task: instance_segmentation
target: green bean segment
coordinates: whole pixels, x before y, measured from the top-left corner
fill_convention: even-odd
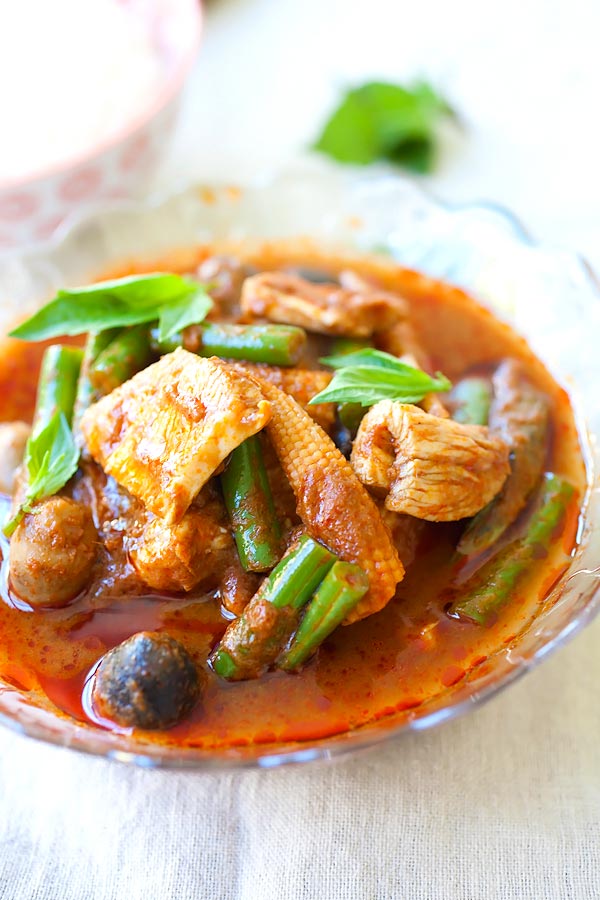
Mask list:
[[[556,475],[547,475],[542,485],[538,504],[530,518],[523,536],[510,543],[481,568],[461,589],[461,595],[452,605],[449,610],[450,615],[468,619],[485,626],[511,598],[516,585],[535,559],[548,547],[553,535],[561,525],[574,493],[573,485]]]
[[[490,408],[489,425],[492,433],[502,438],[509,445],[511,471],[500,493],[471,520],[460,539],[457,549],[462,555],[471,555],[485,551],[495,543],[520,514],[543,474],[547,450],[549,418],[549,402],[547,397],[523,376],[520,364],[514,360],[507,360],[499,366],[493,377],[494,398]]]
[[[488,425],[490,409],[493,394],[490,380],[480,376],[465,377],[455,385],[448,396],[448,401],[454,407],[453,420],[463,424]]]
[[[370,348],[374,345],[371,340],[367,338],[345,337],[334,338],[331,344],[330,352],[330,356],[346,355]]]
[[[262,455],[259,436],[255,435],[246,440],[233,451],[221,478],[224,499],[233,527],[235,539],[241,563],[246,571],[263,572],[272,569],[279,560],[281,553],[281,531]]]
[[[337,414],[340,422],[350,433],[353,438],[356,433],[361,421],[365,414],[366,410],[361,404],[357,403],[346,402],[337,404]],[[332,341],[330,352],[331,356],[347,355],[353,353],[372,347],[372,342],[367,338],[337,338]]]
[[[57,412],[63,413],[68,423],[72,421],[78,379],[83,357],[83,350],[77,347],[58,345],[51,345],[46,350],[43,357],[38,384],[37,396],[32,431],[33,436],[37,434],[48,425],[50,421]]]
[[[129,379],[139,371],[151,363],[153,354],[149,343],[148,326],[144,324],[123,329],[100,351],[89,367],[89,379],[93,389],[100,396],[106,395]]]
[[[199,355],[207,357],[214,356],[280,366],[292,366],[297,363],[305,347],[307,339],[306,332],[301,328],[295,326],[277,325],[244,325],[208,322],[197,326],[192,326],[193,332],[178,332],[165,341],[160,341],[157,328],[151,330],[151,344],[156,351],[164,354],[172,351],[181,346]]]
[[[242,680],[257,677],[273,663],[291,636],[298,623],[299,613],[336,560],[334,554],[305,534],[293,545],[265,580],[240,617],[229,625],[219,645],[211,657],[212,667],[218,675],[229,680]]]
[[[102,331],[89,333],[86,343],[77,388],[73,420],[74,429],[78,430],[80,421],[83,414],[89,406],[100,398],[99,392],[94,389],[90,379],[90,369],[98,356],[120,332],[121,328],[113,328]]]
[[[338,560],[324,578],[307,607],[303,618],[290,646],[277,663],[277,667],[287,671],[292,671],[304,663],[316,650],[321,643],[338,627],[367,591],[369,586],[368,577],[358,565]]]
[[[337,409],[338,418],[340,422],[350,433],[353,438],[359,427],[361,421],[365,414],[366,410],[362,405],[357,403],[346,402],[338,404]]]

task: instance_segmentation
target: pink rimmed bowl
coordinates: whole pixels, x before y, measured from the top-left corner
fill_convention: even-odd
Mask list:
[[[91,142],[85,152],[64,159],[47,168],[42,165],[19,179],[3,180],[0,168],[0,252],[48,239],[67,217],[100,201],[117,200],[137,196],[159,164],[175,125],[181,92],[195,58],[200,38],[202,16],[199,0],[116,0],[141,24],[158,62],[160,76],[139,107],[131,110],[126,122],[115,131]],[[43,151],[43,134],[38,144]],[[31,109],[22,114],[35,115]],[[52,102],[52,98],[45,98],[42,102]]]

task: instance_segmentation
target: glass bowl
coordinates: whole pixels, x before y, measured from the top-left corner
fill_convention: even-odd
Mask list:
[[[600,609],[600,491],[597,473],[598,449],[593,434],[600,434],[600,406],[597,401],[600,367],[595,338],[600,332],[600,289],[590,269],[577,256],[535,245],[515,218],[489,204],[450,209],[424,194],[414,183],[384,172],[359,173],[319,166],[290,170],[265,183],[242,188],[231,185],[196,185],[176,195],[140,205],[109,205],[78,221],[67,223],[53,241],[41,248],[8,255],[0,260],[0,326],[4,331],[13,319],[33,311],[60,286],[82,282],[135,261],[153,260],[177,250],[185,260],[186,248],[211,241],[258,241],[300,239],[333,250],[388,253],[401,264],[462,287],[518,329],[572,397],[577,411],[585,409],[585,419],[580,415],[580,435],[590,475],[579,548],[568,571],[547,598],[540,613],[510,647],[504,647],[461,682],[430,702],[336,737],[302,743],[252,746],[213,751],[160,747],[126,735],[115,734],[39,709],[32,698],[8,684],[0,684],[0,721],[15,730],[46,741],[139,765],[213,769],[253,766],[267,767],[335,757],[396,738],[405,731],[431,728],[478,705],[528,671],[590,622]]]

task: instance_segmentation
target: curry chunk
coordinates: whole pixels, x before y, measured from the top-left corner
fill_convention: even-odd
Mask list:
[[[485,506],[500,490],[510,471],[507,444],[483,426],[465,425],[429,414],[415,406],[384,400],[372,407],[362,420],[354,444],[351,459],[352,466],[363,484],[386,493],[385,506],[390,510],[430,521],[453,521],[473,515]]]
[[[374,331],[388,328],[407,316],[407,305],[401,297],[378,288],[348,289],[333,283],[315,284],[296,275],[282,272],[266,272],[246,279],[242,289],[241,304],[243,313],[268,318],[275,322],[296,325],[310,331],[326,334],[365,337],[372,335]]]
[[[120,484],[144,503],[147,509],[171,524],[180,521],[196,495],[230,452],[247,438],[262,429],[270,418],[270,406],[253,380],[215,356],[205,360],[180,348],[138,374],[88,409],[82,419],[81,430],[91,456]]]
[[[234,548],[232,535],[227,525],[225,511],[214,501],[202,509],[190,508],[178,523],[169,525],[159,518],[151,517],[140,536],[131,543],[129,556],[139,575],[150,588],[159,591],[190,591],[205,579],[216,576],[223,569]]]

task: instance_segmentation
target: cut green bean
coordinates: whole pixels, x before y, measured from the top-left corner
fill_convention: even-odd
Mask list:
[[[92,387],[100,396],[104,396],[129,379],[139,371],[149,365],[153,357],[149,342],[148,328],[146,324],[122,329],[96,357],[89,367],[89,377]]]
[[[34,436],[47,426],[57,412],[62,412],[69,424],[71,423],[77,387],[77,383],[83,356],[83,350],[74,346],[52,345],[46,349],[43,358],[39,378],[32,432]]]
[[[547,475],[542,486],[539,503],[530,518],[523,536],[511,543],[485,564],[461,589],[461,595],[450,607],[450,615],[469,619],[481,625],[487,624],[498,611],[509,602],[516,585],[532,564],[548,547],[561,524],[574,494],[574,486],[557,475]]]
[[[335,356],[346,355],[370,348],[374,345],[371,340],[367,338],[360,338],[340,337],[332,340],[329,356]]]
[[[263,572],[272,569],[279,560],[281,553],[281,528],[278,520],[262,455],[259,436],[255,435],[246,440],[232,452],[228,463],[220,478],[226,507],[233,525],[234,535],[241,563],[246,571]]]
[[[307,607],[299,627],[289,647],[277,663],[277,667],[286,671],[291,671],[299,667],[315,652],[318,647],[342,622],[368,590],[369,582],[367,575],[358,565],[338,560],[324,578]]]
[[[493,375],[494,398],[490,410],[489,425],[492,432],[503,439],[509,447],[511,471],[500,493],[473,518],[463,533],[457,546],[458,552],[466,556],[480,553],[492,546],[515,520],[525,506],[542,475],[546,458],[549,417],[549,398],[528,381],[519,362],[510,358],[502,363]]]
[[[36,403],[31,434],[26,443],[23,476],[13,503],[10,518],[3,525],[3,531],[6,537],[11,537],[26,513],[30,512],[34,504],[51,496],[63,487],[76,471],[79,455],[70,427],[72,419],[78,378],[84,350],[73,346],[51,345],[44,353],[38,382]]]
[[[469,376],[456,383],[448,395],[448,403],[453,412],[452,416],[455,421],[464,424],[487,425],[489,419],[490,407],[493,394],[490,380],[481,376]]]
[[[82,416],[88,407],[102,396],[94,388],[90,379],[90,369],[98,356],[111,342],[118,334],[121,329],[113,328],[102,331],[89,333],[86,343],[77,388],[73,419],[73,429],[77,430]]]
[[[300,327],[281,325],[244,325],[208,322],[197,326],[193,326],[186,332],[178,332],[165,341],[160,341],[157,328],[151,330],[151,343],[156,352],[165,354],[181,346],[204,357],[216,356],[280,366],[291,366],[297,363],[305,347],[307,339],[305,331]]]
[[[334,554],[305,534],[292,545],[286,554],[265,580],[240,617],[229,625],[219,645],[211,656],[212,667],[218,675],[228,680],[243,680],[259,677],[275,660],[291,636],[297,625],[301,608],[306,604],[323,578],[331,568],[336,560]]]

